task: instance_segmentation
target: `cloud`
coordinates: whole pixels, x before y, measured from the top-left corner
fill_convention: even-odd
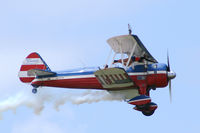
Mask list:
[[[65,129],[63,129],[57,124],[53,122],[48,120],[41,117],[36,117],[38,118],[32,118],[29,120],[21,123],[21,122],[17,124],[15,124],[13,128],[11,133],[65,133],[67,132],[63,130]]]

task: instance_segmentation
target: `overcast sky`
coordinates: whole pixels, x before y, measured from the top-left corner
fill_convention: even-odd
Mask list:
[[[14,111],[9,110],[2,113],[2,120],[0,120],[0,129],[2,133],[89,133],[115,132],[116,133],[135,132],[165,133],[174,132],[189,133],[187,132],[200,133],[199,124],[200,120],[199,109],[199,96],[200,92],[199,85],[199,73],[198,69],[200,65],[199,56],[200,58],[200,36],[200,16],[199,0],[125,0],[102,0],[98,1],[90,0],[75,0],[71,1],[67,0],[7,0],[5,1],[0,1],[0,61],[1,59],[0,71],[1,75],[0,80],[0,108],[4,104],[11,104],[16,103],[17,109]],[[21,83],[17,76],[20,66],[27,55],[32,52],[38,52],[43,58],[52,70],[63,70],[76,67],[95,66],[104,66],[110,49],[106,42],[107,39],[113,36],[128,34],[127,24],[130,23],[133,29],[133,33],[137,34],[149,51],[159,62],[166,63],[167,48],[169,52],[171,67],[177,74],[176,79],[172,81],[172,90],[173,102],[170,104],[168,88],[159,88],[155,91],[151,91],[152,101],[158,104],[158,108],[153,116],[147,117],[132,109],[133,107],[125,102],[115,101],[101,101],[96,103],[75,105],[72,103],[68,102],[60,106],[59,111],[54,109],[54,102],[47,98],[45,103],[40,109],[42,110],[39,115],[34,113],[34,109],[25,106],[21,106],[17,103],[24,100],[39,103],[38,97],[31,94],[31,86]],[[78,90],[65,90],[57,88],[43,88],[38,91],[51,93],[51,95],[74,94],[84,93],[84,91]]]

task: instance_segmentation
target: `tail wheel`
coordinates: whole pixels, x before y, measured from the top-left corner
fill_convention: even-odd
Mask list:
[[[155,110],[145,110],[141,112],[144,114],[142,115],[149,116],[150,116],[154,114]]]
[[[37,92],[37,88],[33,88],[32,91],[33,94],[36,94]]]

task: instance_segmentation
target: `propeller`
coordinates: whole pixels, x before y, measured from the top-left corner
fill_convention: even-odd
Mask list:
[[[171,80],[169,80],[169,93],[170,99],[170,103],[172,103],[172,93],[171,84]]]
[[[168,50],[167,53],[167,62],[168,66],[167,67],[167,71],[170,72],[170,68],[169,57]]]
[[[169,91],[170,101],[171,104],[172,100],[172,93],[171,80],[175,78],[176,77],[176,73],[172,71],[171,70],[170,68],[169,55],[167,51],[167,73],[169,84]]]

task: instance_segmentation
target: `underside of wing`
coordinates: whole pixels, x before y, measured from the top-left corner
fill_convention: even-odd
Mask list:
[[[116,90],[122,88],[130,88],[134,86],[134,83],[133,82],[126,72],[123,68],[109,68],[105,69],[99,70],[94,73],[96,77],[103,87],[103,88],[111,90],[113,90],[111,89]]]
[[[131,88],[129,89],[115,90],[108,90],[109,93],[114,96],[118,96],[122,98],[124,100],[128,100],[140,95],[137,88]]]
[[[135,35],[123,35],[121,36],[113,37],[107,40],[108,43],[114,51],[116,53],[124,53],[130,56],[145,57],[146,60],[154,63],[157,63],[157,61],[148,51],[137,36]]]

